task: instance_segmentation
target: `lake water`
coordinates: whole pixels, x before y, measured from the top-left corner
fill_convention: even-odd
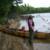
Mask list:
[[[35,43],[33,44],[34,50],[50,50],[50,44],[42,43]]]
[[[34,30],[36,31],[36,30],[40,32],[50,32],[50,13],[35,13],[37,14],[32,14],[30,15],[35,16],[33,20],[35,24]],[[21,26],[20,29],[23,25],[25,28],[25,30],[29,30],[28,29],[27,21],[25,20],[21,20],[20,22]]]

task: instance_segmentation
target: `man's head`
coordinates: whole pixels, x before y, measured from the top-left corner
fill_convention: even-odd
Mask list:
[[[32,19],[32,16],[27,17],[30,19]]]
[[[28,18],[29,19],[33,19],[35,17],[30,15]]]

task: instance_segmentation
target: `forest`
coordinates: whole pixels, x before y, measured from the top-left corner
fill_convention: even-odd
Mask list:
[[[2,23],[2,22],[7,20],[7,18],[12,18],[10,17],[14,15],[15,18],[17,15],[27,14],[36,13],[49,13],[50,11],[50,7],[42,7],[36,8],[29,5],[24,4],[26,5],[19,5],[16,1],[16,5],[15,7],[13,2],[17,0],[0,0],[0,23]],[[15,16],[15,14],[16,14],[16,15]]]

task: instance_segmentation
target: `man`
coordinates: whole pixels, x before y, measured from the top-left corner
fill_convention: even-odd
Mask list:
[[[33,38],[34,28],[34,24],[33,19],[34,15],[33,17],[31,16],[28,17],[28,21],[29,33],[29,44],[32,45],[33,45]]]

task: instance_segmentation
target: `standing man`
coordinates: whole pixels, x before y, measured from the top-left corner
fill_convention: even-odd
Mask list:
[[[29,33],[29,42],[30,46],[33,46],[33,40],[34,28],[34,24],[33,20],[34,16],[33,17],[31,16],[28,17],[28,21]]]

